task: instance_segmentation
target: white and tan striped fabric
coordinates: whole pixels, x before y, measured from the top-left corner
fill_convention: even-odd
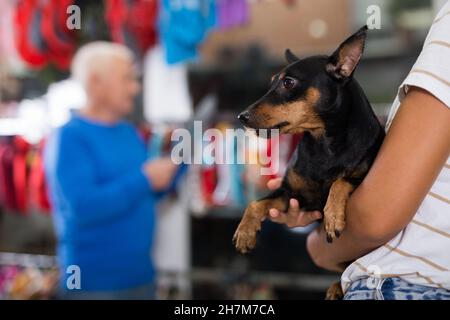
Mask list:
[[[374,277],[393,277],[397,276],[411,283],[444,288],[450,290],[450,156],[428,194],[422,203],[410,224],[394,238],[383,246],[357,260],[346,269],[342,276],[342,286],[345,293],[352,281],[372,275]],[[450,108],[450,1],[447,1],[436,17],[425,41],[423,49],[411,71],[400,87],[396,98],[389,114],[386,130],[388,130],[393,119],[410,86],[420,87],[430,92]]]

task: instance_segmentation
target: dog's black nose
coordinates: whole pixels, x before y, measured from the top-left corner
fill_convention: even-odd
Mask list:
[[[249,121],[250,115],[248,111],[246,111],[242,112],[242,113],[238,115],[238,119],[244,123],[247,123]]]

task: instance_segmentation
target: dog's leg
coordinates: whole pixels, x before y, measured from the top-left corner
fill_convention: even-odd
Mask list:
[[[334,181],[330,189],[326,204],[324,210],[324,224],[327,235],[327,241],[331,243],[335,239],[339,237],[345,226],[345,214],[346,204],[349,197],[354,188],[352,184],[342,178]]]
[[[246,209],[241,221],[233,237],[233,241],[238,251],[242,253],[246,253],[255,247],[256,243],[256,233],[260,230],[262,221],[267,217],[269,209],[274,208],[284,212],[287,208],[287,203],[282,190],[278,189],[268,196],[262,199],[251,202]]]
[[[341,283],[339,282],[334,282],[327,291],[326,294],[326,300],[340,300],[342,299],[344,295],[342,290]]]

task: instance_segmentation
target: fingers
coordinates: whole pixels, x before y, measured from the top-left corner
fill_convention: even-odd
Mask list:
[[[269,210],[269,214],[271,217],[272,218],[279,218],[277,217],[281,214],[280,213],[277,209],[273,208]]]
[[[281,187],[282,182],[282,178],[280,176],[279,178],[275,178],[268,181],[267,184],[268,189],[273,190],[275,190]]]
[[[287,213],[292,217],[296,217],[299,215],[300,211],[299,204],[298,200],[294,199],[290,199],[288,211]]]
[[[286,213],[281,212],[277,209],[273,208],[269,210],[269,216],[272,221],[278,223],[285,224],[289,227],[303,227],[308,225],[323,217],[321,211],[301,211],[298,200],[294,199],[290,199],[289,207]]]
[[[317,220],[322,218],[322,213],[319,211],[301,211],[298,217],[297,222],[296,224],[302,226],[306,226],[316,221]]]
[[[299,204],[297,200],[295,199],[290,199],[289,206],[289,207],[286,213],[280,211],[274,208],[269,209],[269,213],[270,219],[274,222],[288,225],[290,227],[294,227],[298,219],[300,212]]]
[[[282,213],[278,210],[274,208],[273,208],[269,210],[269,214],[271,221],[282,224],[285,223],[286,223],[287,219],[286,218],[286,214],[284,213]]]

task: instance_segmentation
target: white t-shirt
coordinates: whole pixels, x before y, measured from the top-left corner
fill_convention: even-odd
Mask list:
[[[399,277],[411,283],[428,286],[444,288],[450,290],[450,156],[433,185],[417,211],[412,221],[396,236],[386,244],[357,260],[346,269],[341,278],[342,287],[345,293],[352,281],[370,276],[378,279],[388,277]],[[387,131],[393,119],[410,86],[420,87],[428,91],[450,108],[450,1],[447,2],[436,17],[427,36],[421,53],[409,74],[400,87],[396,98],[389,114],[386,129]]]

